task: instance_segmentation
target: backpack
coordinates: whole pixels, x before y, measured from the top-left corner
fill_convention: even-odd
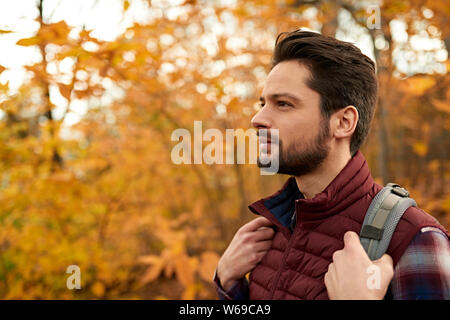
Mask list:
[[[378,260],[386,252],[397,225],[405,211],[412,206],[417,207],[415,200],[409,197],[409,192],[398,184],[388,183],[381,191],[377,193],[367,210],[360,234],[360,241],[371,260]]]

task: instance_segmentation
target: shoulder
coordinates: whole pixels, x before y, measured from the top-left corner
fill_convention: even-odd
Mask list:
[[[439,222],[435,217],[424,211],[418,207],[409,207],[405,212],[402,218],[403,222],[411,227],[416,227],[420,225],[437,227],[437,228],[442,230],[447,233],[445,229]],[[420,227],[418,231],[421,229]]]
[[[450,242],[447,234],[438,228],[432,227],[424,227],[416,234],[399,261],[395,268],[394,275],[392,282],[392,292],[394,299],[450,299]]]
[[[411,207],[406,210],[398,224],[388,249],[388,254],[390,254],[394,261],[394,265],[396,265],[405,251],[416,236],[422,234],[421,230],[424,228],[429,227],[439,230],[444,235],[448,236],[448,231],[432,216],[421,209],[416,207]]]
[[[417,264],[421,261],[421,263],[429,263],[441,257],[445,257],[445,263],[450,263],[447,257],[450,257],[450,243],[448,235],[440,229],[435,227],[423,227],[414,237],[408,246],[400,260],[399,264],[406,265]]]

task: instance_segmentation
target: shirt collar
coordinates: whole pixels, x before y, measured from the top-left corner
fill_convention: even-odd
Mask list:
[[[341,171],[325,189],[314,197],[306,200],[298,189],[296,181],[294,177],[290,177],[281,189],[271,196],[261,199],[250,205],[249,209],[256,214],[264,216],[270,220],[275,224],[287,230],[293,213],[297,212],[297,220],[306,221],[317,221],[322,220],[343,210],[353,203],[357,201],[366,194],[373,186],[374,182],[371,176],[366,160],[359,150]]]

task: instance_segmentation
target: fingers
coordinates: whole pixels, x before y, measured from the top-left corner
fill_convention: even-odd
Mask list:
[[[355,247],[359,245],[360,247],[360,241],[359,237],[355,232],[351,231],[347,231],[344,235],[344,247]]]
[[[242,244],[248,244],[253,245],[259,242],[272,241],[274,234],[275,233],[273,229],[269,228],[265,229],[263,229],[252,232],[241,233],[239,236]]]
[[[333,253],[332,257],[332,261],[335,262],[344,254],[343,251],[344,250],[337,250]]]
[[[347,231],[344,235],[344,251],[350,254],[363,257],[366,259],[364,260],[370,261],[370,259],[367,254],[362,245],[358,234],[352,231]]]
[[[272,239],[275,233],[275,231],[271,228],[263,228],[265,229],[260,229],[254,232],[253,235],[255,241],[262,241]]]
[[[392,278],[394,273],[393,260],[388,254],[384,254],[381,258],[375,261],[373,261],[374,264],[381,268],[382,268],[383,271],[388,277],[390,279]]]
[[[240,228],[219,261],[218,270],[218,275],[224,288],[228,286],[232,280],[240,278],[255,267],[267,253],[271,246],[272,239],[274,235],[274,230],[269,227],[274,226],[266,217],[259,217],[249,222]]]
[[[263,217],[259,217],[253,220],[241,227],[240,231],[243,232],[248,232],[255,231],[260,228],[263,227],[269,227],[273,225],[274,224],[267,219],[268,218]]]
[[[326,287],[331,280],[333,275],[335,271],[334,270],[335,266],[334,263],[330,263],[328,267],[328,269],[324,276],[324,280]]]
[[[344,243],[344,247],[340,250],[335,251],[332,256],[332,261],[335,262],[340,259],[362,259],[361,261],[369,262],[370,260],[362,245],[358,234],[352,231],[347,231],[344,235],[343,239]]]
[[[257,252],[261,252],[261,251],[265,252],[269,250],[271,246],[272,241],[271,240],[268,240],[264,241],[260,241],[256,243],[255,242],[254,249]]]
[[[268,252],[264,251],[260,251],[256,253],[256,254],[258,258],[258,263],[261,261],[266,254]]]
[[[380,264],[391,265],[392,267],[393,263],[393,260],[388,254],[384,254],[381,258],[373,262],[376,264]]]

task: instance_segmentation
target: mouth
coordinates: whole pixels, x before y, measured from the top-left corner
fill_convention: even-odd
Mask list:
[[[279,137],[279,133],[278,129],[266,129],[264,128],[257,131],[259,151],[258,154],[258,165],[261,168],[267,168],[273,164],[278,164],[281,144]]]
[[[273,151],[277,149],[278,147],[275,143],[275,142],[270,139],[271,138],[267,139],[264,137],[259,136],[259,146],[260,156],[270,156],[273,152]]]
[[[257,131],[257,132],[259,148],[259,155],[263,157],[270,157],[278,153],[279,145],[278,130],[274,129],[261,129]]]
[[[260,134],[259,130],[257,133],[257,134],[259,141],[260,144],[271,144],[271,140],[272,142],[270,135],[267,134],[267,133],[264,135]]]

